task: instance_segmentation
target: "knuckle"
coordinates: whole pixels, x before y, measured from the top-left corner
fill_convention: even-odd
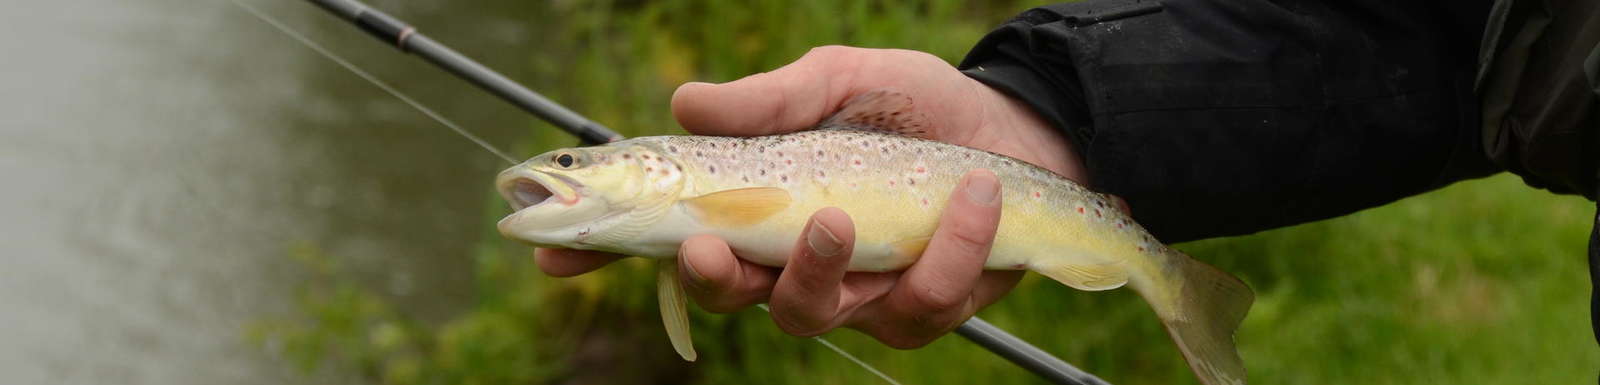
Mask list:
[[[820,335],[828,331],[828,328],[825,322],[816,320],[807,320],[806,317],[796,317],[786,312],[782,312],[777,309],[773,309],[771,315],[774,322],[781,330],[788,334],[800,337],[810,337]]]
[[[945,63],[944,60],[933,54],[917,50],[897,49],[896,52],[899,52],[907,58],[907,59],[916,61],[931,62]]]
[[[726,289],[708,288],[690,285],[686,289],[697,304],[709,312],[726,314],[740,311],[756,302],[757,293],[749,293]]]
[[[968,256],[986,256],[994,238],[994,231],[971,219],[958,219],[957,223],[953,224],[951,230],[947,235],[949,242],[948,246],[961,255]]]
[[[841,56],[848,55],[860,49],[841,45],[825,45],[811,48],[803,57],[815,58],[819,59],[836,58]]]
[[[945,312],[956,308],[963,304],[969,297],[963,293],[956,293],[945,290],[940,290],[930,287],[925,288],[911,292],[910,299],[914,307],[922,309],[926,312]]]
[[[873,335],[879,342],[892,348],[904,350],[920,348],[929,344],[936,339],[929,336],[922,336],[898,332],[888,332],[884,333],[878,333]]]
[[[719,301],[697,301],[703,309],[709,312],[720,314],[724,314],[736,312],[742,309],[745,306],[741,306],[729,302]]]

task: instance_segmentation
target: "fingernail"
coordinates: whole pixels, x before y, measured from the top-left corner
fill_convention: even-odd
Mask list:
[[[693,263],[689,262],[688,258],[678,258],[680,264],[683,264],[690,278],[690,282],[686,283],[697,288],[703,288],[707,282],[707,279],[700,273],[696,270]]]
[[[988,176],[980,176],[975,174],[969,177],[966,192],[969,198],[972,202],[981,204],[987,206],[993,206],[998,204],[999,192],[1000,185],[992,173]]]
[[[819,221],[813,220],[807,235],[807,243],[812,250],[814,255],[820,257],[831,257],[839,255],[843,247],[843,243],[828,229]]]

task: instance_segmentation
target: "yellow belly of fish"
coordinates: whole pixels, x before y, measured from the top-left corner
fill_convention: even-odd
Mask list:
[[[897,196],[892,198],[869,191],[850,191],[858,194],[839,193],[813,194],[795,199],[781,210],[755,223],[734,225],[711,223],[695,215],[692,209],[675,210],[686,218],[668,221],[686,237],[695,233],[712,234],[724,239],[741,258],[766,266],[782,267],[793,253],[799,237],[811,215],[824,207],[837,207],[849,214],[854,222],[856,240],[848,269],[852,271],[894,271],[906,269],[920,257],[935,230],[948,197],[948,192],[927,198]],[[1074,230],[1075,221],[1065,221],[1055,218],[1036,202],[1027,201],[1026,194],[1004,193],[1002,215],[994,246],[984,268],[991,270],[1027,270],[1031,261],[1048,253],[1055,258],[1082,257],[1085,264],[1104,264],[1104,258],[1091,258],[1089,252],[1071,243],[1083,230]]]

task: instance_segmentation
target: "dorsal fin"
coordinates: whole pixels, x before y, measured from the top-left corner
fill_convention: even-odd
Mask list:
[[[928,119],[914,108],[914,102],[910,96],[894,89],[882,88],[868,91],[855,96],[848,100],[839,111],[818,125],[815,129],[838,129],[871,131],[911,136],[922,136],[929,128]]]

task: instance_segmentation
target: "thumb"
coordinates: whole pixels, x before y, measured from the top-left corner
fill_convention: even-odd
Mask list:
[[[821,47],[812,50],[793,63],[769,72],[757,74],[723,84],[692,82],[679,86],[672,98],[672,111],[679,124],[691,133],[705,135],[742,136],[766,135],[796,131],[813,126],[838,108],[852,90],[848,83],[854,76],[862,49],[840,47]]]

